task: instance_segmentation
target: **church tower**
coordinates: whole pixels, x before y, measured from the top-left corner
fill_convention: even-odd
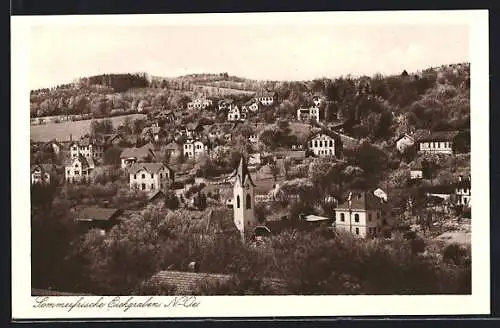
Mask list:
[[[257,223],[254,213],[254,207],[255,203],[254,196],[254,189],[255,185],[252,180],[249,172],[247,166],[245,159],[242,157],[238,166],[234,174],[233,197],[233,204],[234,222],[237,228],[240,232],[243,240],[251,234]]]

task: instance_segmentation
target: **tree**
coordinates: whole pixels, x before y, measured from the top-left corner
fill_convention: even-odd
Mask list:
[[[111,120],[110,119],[106,119],[101,121],[93,120],[91,121],[90,134],[94,136],[96,135],[103,134],[109,134],[113,132],[113,124]]]
[[[277,164],[276,161],[273,161],[267,165],[269,165],[270,172],[273,177],[275,184],[277,181],[277,179],[281,172],[281,170]]]
[[[120,156],[122,151],[118,148],[114,147],[109,147],[111,148],[106,149],[103,154],[103,160],[104,164],[108,165],[119,166],[121,162]]]

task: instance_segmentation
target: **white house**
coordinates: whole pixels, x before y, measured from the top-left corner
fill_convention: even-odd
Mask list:
[[[247,113],[243,109],[239,110],[241,109],[237,106],[232,106],[229,110],[227,116],[227,120],[230,121],[245,121],[247,117]]]
[[[324,98],[321,95],[317,94],[316,93],[313,97],[313,102],[316,107],[322,106],[320,105],[324,102]]]
[[[129,181],[130,189],[136,189],[149,192],[164,189],[170,182],[174,180],[174,174],[172,170],[162,163],[136,163],[131,166],[129,170]]]
[[[248,137],[249,142],[254,143],[255,143],[259,142],[259,138],[257,134],[253,134]]]
[[[311,119],[317,122],[320,122],[320,111],[318,107],[312,106],[314,107],[304,108],[299,108],[297,111],[297,120],[300,121],[307,121]]]
[[[183,153],[186,158],[190,159],[197,158],[202,155],[208,153],[208,145],[205,144],[201,141],[199,140],[189,139],[184,143],[183,148]]]
[[[406,134],[401,135],[396,141],[396,147],[398,151],[402,153],[403,152],[408,148],[413,146],[415,143],[415,141],[413,137],[405,133]]]
[[[92,158],[87,158],[81,154],[77,158],[72,158],[69,164],[65,168],[65,181],[69,183],[78,182],[83,182],[90,181],[90,173],[94,167],[94,163]]]
[[[55,166],[52,164],[37,164],[31,166],[31,183],[34,184],[50,184],[55,179],[53,179],[55,175]]]
[[[274,92],[260,91],[255,96],[255,101],[260,103],[265,106],[268,106],[273,104],[275,100],[275,94]]]
[[[471,182],[470,177],[466,179],[464,179],[460,177],[458,182],[455,187],[455,193],[457,197],[457,205],[462,205],[466,207],[470,207],[471,195]]]
[[[97,160],[102,158],[104,150],[103,144],[97,141],[90,138],[82,138],[81,142],[74,142],[70,144],[70,155],[72,159],[77,158],[81,155],[88,159]]]
[[[330,133],[326,131],[322,131],[314,134],[309,137],[308,144],[308,148],[317,156],[336,156],[336,138]]]
[[[198,98],[193,101],[188,103],[187,105],[188,109],[192,110],[195,109],[205,109],[211,105],[212,105],[212,101],[208,99],[202,99]]]
[[[379,198],[372,193],[364,192],[351,192],[345,201],[338,205],[335,210],[335,218],[334,225],[336,229],[341,230],[348,231],[360,237],[373,237],[381,235],[383,232],[384,227],[388,226],[387,218],[383,217],[384,209],[386,205],[383,200]]]
[[[219,101],[218,106],[219,111],[223,110],[230,109],[233,107],[234,103],[235,102],[231,99],[224,99]]]
[[[424,136],[418,140],[419,146],[419,151],[425,153],[434,153],[449,154],[453,154],[453,145],[458,134],[458,132],[454,131],[442,131],[440,132],[435,132],[428,135]]]

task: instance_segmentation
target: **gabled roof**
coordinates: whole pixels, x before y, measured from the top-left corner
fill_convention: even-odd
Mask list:
[[[336,140],[336,141],[340,139],[340,135],[335,132],[332,131],[327,129],[322,129],[320,130],[315,132],[311,134],[310,135],[308,139],[308,140],[312,139],[321,134],[328,136]]]
[[[79,154],[78,157],[69,159],[66,162],[66,166],[72,166],[76,160],[80,161],[82,168],[87,168],[93,166],[94,164],[93,160],[91,158],[87,158],[81,154]]]
[[[255,97],[273,97],[275,96],[275,92],[271,92],[263,90],[259,90],[255,95]]]
[[[35,165],[31,165],[31,172],[32,172],[38,167],[41,169],[42,173],[49,172],[47,173],[55,171],[55,165],[53,164],[33,164]]]
[[[400,135],[396,140],[396,142],[400,140],[405,137],[407,137],[413,141],[414,141],[414,138],[410,135],[406,133],[404,133]]]
[[[458,131],[440,131],[438,132],[434,132],[428,135],[422,137],[418,140],[419,142],[438,141],[451,141],[459,134]]]
[[[151,201],[158,197],[162,197],[162,196],[164,197],[165,195],[163,191],[159,189],[158,190],[151,192],[148,196],[148,201]]]
[[[242,156],[240,159],[239,165],[233,173],[232,177],[235,177],[243,186],[243,184],[246,180],[248,178],[252,186],[254,187],[256,186],[253,181],[251,177],[250,173],[248,169],[246,159]]]
[[[134,163],[129,169],[129,173],[132,174],[136,173],[144,169],[145,170],[150,173],[155,173],[159,172],[162,168],[169,169],[162,163]]]
[[[350,205],[348,198],[338,205],[336,209],[344,210],[348,209],[357,210],[373,210],[380,209],[385,206],[386,203],[372,193],[368,192],[352,192],[351,195]]]
[[[131,157],[140,158],[145,158],[149,156],[154,157],[154,154],[149,148],[145,147],[138,148],[132,147],[134,148],[125,148],[122,152],[120,156],[120,158],[133,158]]]
[[[88,207],[81,210],[77,217],[77,220],[82,221],[107,221],[111,219],[120,214],[121,210],[113,208],[102,208],[92,207]]]

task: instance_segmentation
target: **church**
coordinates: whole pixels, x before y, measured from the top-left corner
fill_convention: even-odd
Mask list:
[[[239,164],[232,177],[234,182],[233,187],[233,210],[234,222],[243,240],[245,240],[253,235],[254,230],[258,223],[254,211],[255,206],[254,191],[255,184],[252,179],[245,159],[241,157]]]

